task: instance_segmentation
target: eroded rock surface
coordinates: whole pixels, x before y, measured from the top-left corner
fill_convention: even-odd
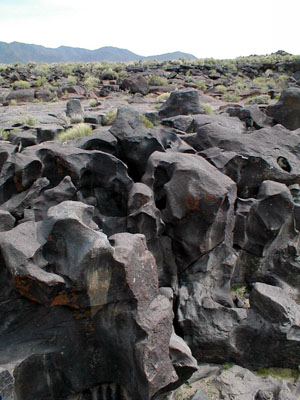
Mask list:
[[[133,107],[120,107],[115,121],[109,129],[99,125],[100,119],[85,116],[78,98],[67,103],[68,116],[92,118],[93,135],[61,144],[56,139],[63,128],[53,124],[54,115],[36,128],[23,125],[17,133],[8,126],[8,140],[0,143],[0,397],[11,400],[67,400],[71,398],[86,400],[147,400],[162,399],[181,385],[199,368],[198,363],[235,363],[251,369],[272,366],[298,368],[300,356],[299,262],[300,196],[300,133],[279,125],[272,126],[262,111],[252,106],[250,115],[203,115],[196,88],[174,91],[158,112],[149,114]],[[270,394],[293,399],[296,391],[259,378],[239,367],[218,373],[215,384],[223,398],[263,399]],[[151,115],[157,127],[146,127],[142,114]],[[201,391],[193,394],[195,399],[206,397]],[[140,88],[146,83],[139,79]]]

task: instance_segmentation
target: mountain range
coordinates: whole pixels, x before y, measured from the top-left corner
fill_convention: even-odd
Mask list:
[[[155,59],[159,61],[162,61],[181,58],[188,59],[196,59],[196,57],[190,54],[177,51],[175,52],[145,57],[134,53],[126,49],[108,46],[93,50],[63,46],[56,48],[49,48],[39,45],[16,42],[8,43],[0,42],[0,63],[6,64],[18,62],[26,63],[29,62],[45,63],[60,62],[86,62],[99,61],[124,62]]]

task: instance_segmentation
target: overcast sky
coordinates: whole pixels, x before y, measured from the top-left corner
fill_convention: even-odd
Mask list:
[[[37,44],[49,47],[58,47],[62,45],[92,49],[108,46],[113,46],[127,49],[144,56],[176,51],[181,51],[193,54],[197,57],[231,58],[253,54],[269,54],[280,49],[295,54],[300,55],[300,35],[299,22],[300,0],[294,0],[174,0],[42,0],[0,0],[0,41],[9,43],[14,41]]]

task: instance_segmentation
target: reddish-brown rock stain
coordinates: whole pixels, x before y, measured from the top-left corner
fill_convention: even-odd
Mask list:
[[[24,186],[20,183],[21,178],[21,174],[19,171],[18,174],[17,172],[13,178],[13,181],[15,185],[18,192],[22,192],[24,190]]]
[[[196,199],[192,196],[191,195],[187,195],[185,199],[185,203],[186,209],[190,211],[199,215],[203,215],[208,213],[210,211],[203,207],[205,202],[218,203],[219,199],[209,194],[204,194],[202,198],[203,199]]]
[[[19,293],[30,300],[43,305],[43,301],[39,298],[35,297],[31,292],[33,288],[33,283],[34,283],[41,287],[41,286],[37,281],[33,282],[30,278],[28,280],[26,276],[19,275],[13,277],[13,281],[16,288]],[[48,300],[47,296],[45,296],[45,302],[49,301]]]
[[[72,293],[60,292],[52,301],[50,305],[50,307],[59,306],[69,306],[76,309],[79,309],[80,307],[78,303],[79,295]]]

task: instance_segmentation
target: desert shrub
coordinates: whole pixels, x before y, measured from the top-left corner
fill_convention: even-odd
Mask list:
[[[208,104],[204,103],[200,103],[200,107],[201,106],[205,113],[205,114],[210,115],[214,114],[212,107]]]
[[[40,65],[36,65],[32,72],[34,74],[38,76],[46,76],[48,72],[49,73],[51,69],[51,65],[49,64],[38,64]]]
[[[232,363],[227,362],[227,363],[222,364],[222,369],[224,370],[228,370],[230,369],[235,365]]]
[[[22,80],[17,80],[19,81],[15,81],[12,86],[14,87],[12,88],[21,88],[26,89],[30,88],[30,86],[29,82]]]
[[[287,88],[288,85],[287,82],[289,78],[289,76],[284,74],[280,75],[279,75],[276,80],[277,80],[277,83],[280,88],[280,89],[284,89]]]
[[[168,80],[166,78],[155,75],[150,75],[148,79],[148,84],[152,86],[167,86],[168,84]]]
[[[261,77],[257,77],[253,79],[253,84],[257,87],[261,88],[262,90],[267,91],[270,89],[272,89],[276,88],[276,83],[274,79],[272,78]]]
[[[77,79],[76,77],[72,75],[68,75],[67,79],[68,83],[70,83],[72,85],[76,85],[77,83]]]
[[[72,114],[70,117],[70,122],[71,124],[75,124],[82,123],[84,119],[82,114],[78,114],[80,113],[76,114]]]
[[[58,137],[59,140],[63,143],[64,143],[70,140],[74,140],[74,139],[91,135],[93,131],[91,126],[89,124],[83,123],[79,123],[79,124],[73,127],[68,129],[65,131],[60,133]]]
[[[15,99],[11,99],[9,104],[12,105],[17,105],[17,100]]]
[[[59,64],[59,67],[64,77],[68,77],[68,76],[72,75],[74,67],[74,64],[70,63],[61,63],[63,64]]]
[[[0,134],[1,140],[7,141],[8,139],[9,133],[11,133],[3,128],[0,128]]]
[[[84,85],[89,89],[87,90],[92,90],[96,85],[97,87],[99,83],[99,79],[95,77],[91,76],[87,77],[84,81]]]
[[[5,80],[4,79],[1,75],[0,77],[0,85],[4,84]]]
[[[122,70],[123,71],[118,72],[118,75],[120,79],[124,79],[128,77],[129,75],[127,72]]]
[[[269,104],[270,98],[270,96],[268,95],[260,95],[262,96],[257,95],[259,96],[254,96],[247,99],[245,103],[246,105],[261,104]]]
[[[227,89],[224,85],[218,85],[214,88],[219,92],[222,93],[226,93]]]
[[[239,296],[243,299],[247,298],[245,296],[247,289],[248,288],[244,285],[236,284],[237,285],[233,285],[231,289],[231,293],[232,293]]]
[[[170,92],[167,92],[163,93],[156,98],[156,101],[161,103],[162,102],[166,101],[170,96],[171,93]]]
[[[234,102],[239,102],[240,100],[240,98],[238,94],[234,93],[225,93],[224,95],[223,93],[222,99],[223,101]]]
[[[99,103],[97,100],[98,99],[91,99],[89,102],[89,106],[92,107],[97,107]]]
[[[207,87],[205,83],[206,82],[200,81],[196,81],[193,83],[195,83],[197,87],[203,91],[204,91],[208,88]]]
[[[61,87],[62,86],[62,82],[60,81],[54,81],[53,83],[52,81],[52,86],[57,87]]]
[[[115,120],[116,120],[117,116],[117,112],[115,110],[111,110],[105,114],[102,119],[102,125],[106,126],[111,125],[112,125]]]
[[[36,87],[40,87],[45,85],[46,83],[47,85],[47,80],[45,76],[39,76],[37,80],[34,82],[34,86]]]
[[[149,129],[153,129],[154,127],[153,123],[148,119],[145,115],[141,114],[140,117],[142,121],[144,126]]]
[[[23,124],[21,125],[26,125],[33,126],[37,125],[39,121],[35,118],[32,116],[28,115],[21,119],[16,122]]]
[[[299,370],[295,369],[285,368],[278,368],[274,367],[266,368],[261,367],[257,369],[257,373],[260,377],[264,378],[268,376],[270,376],[276,379],[296,380],[299,376]]]
[[[115,71],[110,67],[108,68],[106,68],[102,71],[101,76],[102,79],[107,79],[108,77],[113,80],[118,79],[118,73]]]

